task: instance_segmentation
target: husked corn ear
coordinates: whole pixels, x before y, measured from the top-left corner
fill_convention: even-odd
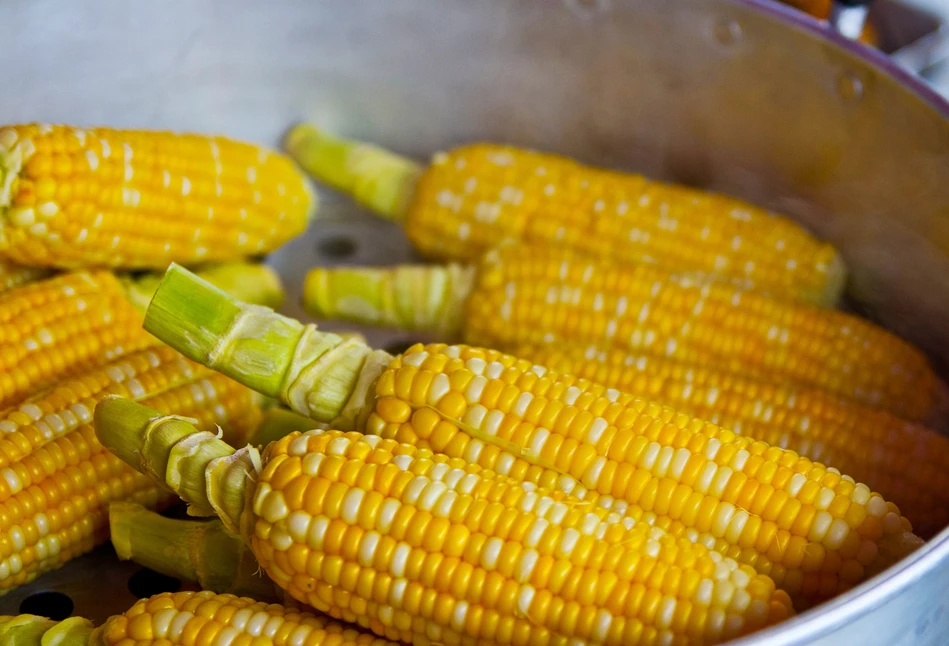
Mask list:
[[[26,646],[37,646],[62,643],[68,646],[124,646],[153,644],[167,646],[250,646],[254,645],[291,646],[396,646],[362,631],[315,614],[234,595],[187,591],[160,594],[139,601],[123,614],[110,617],[99,629],[86,619],[74,617],[58,622],[31,615],[0,617],[0,642]]]
[[[135,268],[164,268],[172,261],[192,263],[234,259],[268,252],[305,230],[312,200],[305,181],[288,159],[266,149],[220,137],[162,132],[29,124],[0,127],[0,256],[22,264],[63,267],[105,266]]]
[[[699,272],[744,287],[768,292],[778,297],[831,306],[837,300],[844,283],[844,265],[833,247],[814,238],[795,222],[734,198],[649,180],[641,176],[583,166],[567,158],[495,144],[474,144],[437,154],[424,170],[381,149],[336,137],[302,124],[289,133],[285,147],[304,169],[392,219],[401,221],[411,242],[426,255],[445,260],[472,261],[506,239],[517,239],[534,246],[564,247],[621,262],[657,264],[675,271]]]
[[[923,353],[905,341],[866,320],[844,313],[782,303],[750,292],[663,273],[647,266],[627,267],[597,261],[559,250],[504,245],[486,256],[464,313],[466,341],[475,345],[509,347],[518,343],[612,347],[635,353],[644,353],[776,382],[786,381],[817,388],[918,421],[933,413],[938,382]]]
[[[148,478],[130,469],[98,443],[91,425],[93,410],[101,397],[112,394],[143,401],[159,410],[191,416],[205,429],[226,428],[225,437],[241,442],[261,418],[255,394],[229,379],[188,361],[175,351],[152,340],[152,346],[72,379],[65,380],[0,416],[0,570],[0,590],[7,590],[25,583],[103,542],[108,536],[107,508],[111,501],[130,500],[152,507],[172,499]]]
[[[0,292],[6,291],[27,283],[32,282],[47,277],[52,272],[48,268],[34,267],[18,265],[7,261],[0,260]]]
[[[817,390],[754,380],[716,370],[678,363],[664,358],[628,354],[621,351],[526,345],[515,347],[511,354],[562,373],[593,381],[668,406],[755,439],[795,451],[802,456],[832,466],[862,482],[896,504],[912,524],[915,532],[925,538],[935,534],[949,524],[949,439],[921,425],[907,422],[886,412],[864,407]]]
[[[266,310],[244,305],[178,267],[167,273],[146,314],[145,327],[192,358],[245,382],[320,422],[337,423],[472,462],[547,488],[558,489],[618,511],[653,515],[652,522],[672,534],[698,541],[711,534],[714,547],[770,576],[804,607],[847,589],[906,555],[921,543],[895,505],[832,468],[638,398],[493,351],[459,346],[416,346],[396,359]]]
[[[69,273],[19,287],[0,294],[0,406],[7,406],[20,400],[26,395],[59,380],[105,362],[111,358],[153,343],[150,337],[141,330],[142,316],[129,302],[118,279],[110,273],[101,271]]]
[[[718,642],[769,625],[792,614],[789,599],[769,578],[686,539],[676,539],[644,524],[623,521],[618,514],[484,470],[461,459],[451,459],[405,444],[353,432],[313,431],[292,434],[270,445],[260,462],[254,449],[235,451],[211,436],[197,436],[194,428],[133,403],[115,398],[104,400],[96,410],[97,433],[108,445],[112,436],[136,439],[119,450],[128,460],[144,450],[140,467],[182,483],[180,492],[199,508],[212,504],[232,525],[244,528],[256,556],[271,578],[297,599],[338,618],[358,623],[389,639],[421,644],[495,643],[540,646],[580,641],[607,644]],[[176,459],[179,443],[195,448],[201,457],[186,466]],[[246,487],[253,487],[248,506],[243,504]]]

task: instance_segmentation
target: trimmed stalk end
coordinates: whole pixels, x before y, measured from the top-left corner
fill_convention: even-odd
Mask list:
[[[241,304],[228,294],[179,265],[172,263],[159,284],[145,314],[144,329],[193,360],[206,365],[217,348],[220,338],[226,334],[242,310]]]
[[[309,124],[300,124],[290,130],[284,140],[285,150],[313,177],[349,194],[357,201],[367,206],[383,217],[396,221],[403,221],[422,168],[415,162],[378,147],[352,140],[336,137]]]

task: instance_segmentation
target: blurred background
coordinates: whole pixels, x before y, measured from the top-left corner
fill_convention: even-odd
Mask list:
[[[893,57],[905,67],[921,75],[928,80],[943,94],[949,96],[949,0],[876,0],[872,5],[861,39]],[[785,0],[785,3],[819,18],[828,19],[831,13],[833,0]]]

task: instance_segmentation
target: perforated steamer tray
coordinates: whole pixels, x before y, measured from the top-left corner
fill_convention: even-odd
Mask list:
[[[399,0],[273,0],[167,0],[161,3],[128,3],[121,0],[4,0],[0,5],[0,122],[44,121],[216,132],[273,145],[290,124],[306,118],[340,133],[370,140],[422,160],[438,149],[476,139],[516,143],[736,195],[794,217],[840,248],[853,270],[849,294],[865,311],[927,350],[934,358],[949,359],[949,122],[949,104],[884,55],[836,37],[792,9],[753,0]],[[947,530],[911,557],[858,588],[777,627],[735,642],[735,646],[839,646],[945,646],[949,641],[949,534]],[[284,311],[294,316],[305,268],[315,263],[389,263],[411,259],[398,228],[368,217],[329,191],[321,191],[321,219],[301,238],[270,259],[284,276],[291,299]],[[0,598],[0,612],[41,611],[35,592],[52,591],[70,596],[75,613],[100,620],[132,603],[129,578],[138,568],[113,561],[106,548]],[[401,348],[413,338],[367,330],[373,345]],[[169,584],[141,574],[131,587],[144,595]],[[44,598],[55,609],[57,596]]]

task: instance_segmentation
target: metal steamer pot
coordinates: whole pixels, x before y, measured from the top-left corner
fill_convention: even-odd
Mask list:
[[[442,1],[303,0],[130,3],[115,0],[7,0],[0,5],[0,122],[44,121],[216,132],[276,145],[286,127],[303,118],[423,159],[439,148],[477,139],[514,143],[568,154],[588,162],[621,168],[734,194],[791,215],[839,247],[851,267],[850,304],[926,349],[938,366],[949,363],[949,162],[949,104],[879,54],[826,31],[809,18],[776,5],[743,0],[497,0]],[[743,645],[851,644],[888,646],[949,644],[949,531],[945,531],[911,557],[853,591],[781,625],[736,642]],[[396,228],[363,214],[348,201],[323,190],[320,218],[306,235],[271,257],[296,295],[306,267],[316,263],[388,263],[412,258],[408,245]],[[130,566],[113,564],[106,548],[0,598],[0,613],[16,613],[21,601],[41,590],[70,592],[76,613],[99,619],[126,608],[134,598],[125,586]],[[390,347],[410,339],[373,331],[369,340]],[[287,313],[302,316],[294,296]]]

